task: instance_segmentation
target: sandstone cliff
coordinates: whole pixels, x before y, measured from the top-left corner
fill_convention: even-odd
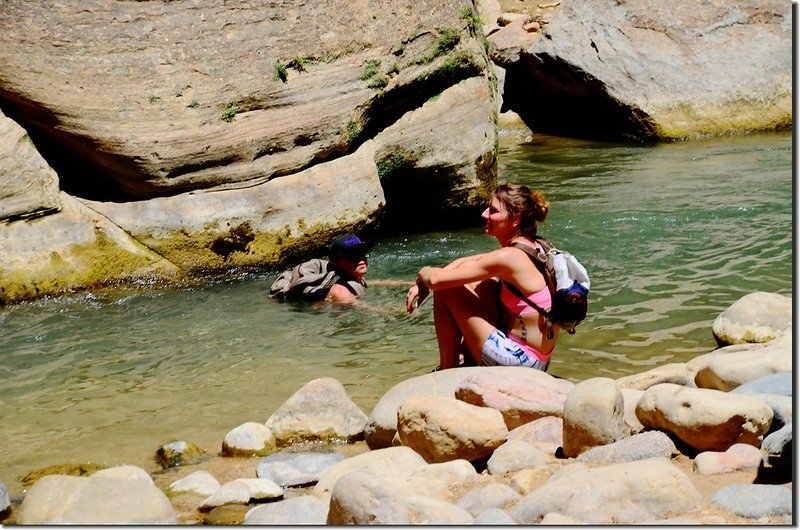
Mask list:
[[[40,175],[55,170],[61,195],[51,192],[40,202],[30,200],[27,171],[19,171],[18,148],[6,147],[0,160],[3,181],[15,182],[20,190],[4,200],[0,215],[0,301],[9,301],[131,277],[161,277],[163,267],[126,266],[104,278],[89,273],[98,256],[86,248],[105,246],[110,257],[108,231],[119,232],[126,246],[148,254],[147,263],[168,263],[171,271],[197,273],[247,266],[272,266],[325,245],[338,230],[373,230],[391,209],[402,212],[412,200],[417,223],[435,223],[438,218],[470,216],[483,204],[496,179],[495,157],[497,92],[478,18],[471,1],[375,1],[198,3],[190,0],[135,2],[101,0],[33,3],[11,0],[0,11],[0,87],[0,122],[7,130],[26,130],[46,162],[36,160]],[[83,216],[83,230],[53,231],[64,215]],[[31,261],[31,251],[48,247],[53,251]],[[100,229],[98,219],[115,229]]]

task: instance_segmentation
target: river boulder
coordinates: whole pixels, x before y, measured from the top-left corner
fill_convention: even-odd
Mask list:
[[[61,207],[61,196],[59,192],[57,174],[46,162],[36,148],[25,130],[0,111],[0,221],[36,217],[59,211]]]
[[[576,384],[564,379],[558,379],[547,373],[539,370],[531,370],[525,367],[505,367],[496,367],[494,371],[477,371],[464,378],[455,391],[455,397],[460,400],[478,406],[492,408],[501,412],[509,430],[534,420],[547,416],[562,416],[566,398]]]
[[[491,54],[506,70],[504,108],[516,111],[534,131],[565,136],[648,140],[671,139],[788,128],[792,125],[792,5],[780,0],[748,0],[733,2],[664,2],[657,0],[633,0],[619,3],[610,0],[574,0],[559,3],[548,22],[536,33],[517,31],[519,37]],[[522,48],[514,54],[506,48]]]
[[[749,293],[738,300],[716,317],[712,327],[713,335],[720,346],[748,343],[761,343],[768,342],[783,334],[792,327],[792,298],[784,295],[759,291]]]
[[[409,398],[399,407],[397,414],[398,435],[403,446],[409,447],[418,453],[429,463],[443,462],[459,459],[473,461],[487,457],[505,441],[508,431],[500,412],[490,408],[476,406],[451,398],[440,396],[418,396]]]
[[[222,454],[228,456],[264,456],[273,452],[276,448],[276,443],[275,438],[270,430],[265,424],[254,422],[247,422],[230,431],[225,435],[222,445]]]
[[[734,394],[708,389],[684,387],[668,383],[662,383],[646,390],[636,407],[636,415],[645,427],[671,433],[691,447],[701,451],[724,451],[736,443],[745,443],[758,447],[761,443],[762,437],[768,432],[773,416],[773,411],[763,400],[751,396]]]
[[[529,525],[541,522],[546,514],[554,512],[578,522],[593,524],[639,524],[654,520],[672,513],[681,513],[699,507],[703,497],[686,475],[666,459],[656,458],[591,468],[581,463],[572,464],[558,471],[543,485],[525,496],[509,509],[509,514],[519,524]]]
[[[250,509],[246,514],[244,520],[244,525],[325,525],[330,504],[312,495],[302,495],[283,500],[264,504]]]
[[[297,391],[268,418],[265,425],[273,433],[276,444],[282,446],[303,443],[344,441],[351,442],[362,439],[367,417],[349,397],[344,387],[338,380],[328,377],[323,377],[308,382]]]
[[[731,345],[691,360],[687,364],[695,371],[694,382],[697,387],[730,391],[746,383],[765,377],[780,374],[791,374],[793,365],[793,336],[789,330],[777,338],[765,343]]]
[[[390,447],[397,432],[397,412],[401,404],[409,397],[416,396],[436,395],[449,397],[453,397],[456,389],[464,378],[485,370],[493,371],[496,367],[465,367],[461,368],[437,371],[403,380],[392,387],[379,399],[369,416],[365,431],[365,439],[370,449],[376,449]]]
[[[99,471],[88,477],[77,477],[65,475],[50,475],[42,477],[27,491],[17,517],[17,523],[25,525],[81,524],[86,525],[140,524],[152,525],[161,524],[177,525],[177,516],[167,496],[158,488],[143,470],[135,474],[128,471],[117,473],[110,470]]]
[[[563,416],[563,455],[574,458],[590,448],[615,442],[630,435],[630,428],[625,420],[624,414],[625,410],[623,396],[613,379],[598,377],[579,382],[566,398]]]

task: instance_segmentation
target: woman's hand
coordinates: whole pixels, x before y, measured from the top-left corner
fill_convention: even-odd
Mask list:
[[[414,284],[408,291],[406,301],[406,309],[409,314],[421,305],[431,290],[426,285],[423,279],[422,272],[421,270]]]
[[[406,307],[407,313],[411,314],[414,310],[419,305],[418,301],[419,293],[419,286],[415,283],[409,290],[407,294],[406,301]]]

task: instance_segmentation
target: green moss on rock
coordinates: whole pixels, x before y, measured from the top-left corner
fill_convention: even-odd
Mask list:
[[[66,463],[64,464],[58,464],[39,469],[31,472],[20,478],[20,482],[26,487],[30,487],[42,477],[50,475],[65,475],[85,477],[90,475],[97,471],[108,468],[107,466],[90,463]]]
[[[60,251],[51,252],[48,263],[43,267],[25,270],[0,270],[0,304],[11,303],[90,288],[97,288],[120,282],[146,279],[151,281],[160,278],[175,278],[177,269],[158,255],[150,252],[133,253],[121,247],[99,230],[93,243],[71,245]]]

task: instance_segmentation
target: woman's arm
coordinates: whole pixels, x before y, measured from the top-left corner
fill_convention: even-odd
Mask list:
[[[443,269],[450,269],[457,268],[467,263],[473,262],[486,255],[486,253],[482,253],[480,254],[472,255],[459,258],[456,259],[451,262],[443,267]]]
[[[497,276],[506,276],[508,272],[505,248],[490,252],[461,258],[444,267],[423,267],[419,272],[417,278],[417,284],[421,284],[432,290],[445,289],[467,284]]]

